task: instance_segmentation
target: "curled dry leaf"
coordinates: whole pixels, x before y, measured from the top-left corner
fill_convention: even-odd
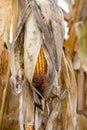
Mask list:
[[[66,86],[68,89],[70,86],[70,90],[71,88],[69,95],[68,93],[67,103],[66,107],[67,105],[66,111],[68,111],[63,114],[66,114],[67,118],[69,117],[69,120],[68,129],[73,130],[75,130],[76,126],[76,120],[77,116],[76,112],[77,104],[77,93],[76,82],[74,73],[72,63],[68,53],[66,52],[68,51],[64,51],[63,53],[62,60],[62,67],[64,79]],[[64,123],[65,124],[64,129],[66,130],[67,128],[67,123]],[[66,120],[64,120],[64,122],[68,121]],[[66,119],[65,117],[64,119]]]

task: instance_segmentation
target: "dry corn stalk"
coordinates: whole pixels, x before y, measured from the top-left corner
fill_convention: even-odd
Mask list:
[[[75,130],[76,129],[76,125],[77,121],[76,123],[77,116],[76,112],[77,104],[77,93],[76,82],[74,73],[71,60],[68,53],[66,52],[68,51],[64,51],[63,53],[62,62],[62,67],[64,79],[66,87],[69,88],[69,86],[71,90],[69,94],[68,95],[68,99],[66,107],[67,107],[66,110],[67,111],[63,114],[67,114],[65,116],[67,117],[65,118],[64,119],[65,124],[64,122],[65,125],[64,128],[66,130]],[[69,124],[67,124],[67,122],[66,118],[68,119],[69,117]],[[67,128],[68,126],[68,129]]]
[[[40,96],[42,95],[47,98],[47,97],[50,93],[51,89],[55,86],[57,89],[58,85],[58,77],[61,64],[62,49],[64,36],[64,21],[62,13],[60,9],[53,0],[52,1],[42,0],[33,0],[29,2],[27,6],[26,4],[19,18],[19,20],[16,32],[14,36],[13,43],[11,47],[11,51],[13,52],[11,58],[12,63],[11,66],[12,66],[11,70],[14,81],[14,85],[17,91],[15,92],[19,93],[22,92],[20,95],[20,101],[24,96],[24,102],[26,98],[27,97],[23,95],[23,91],[22,88],[24,85],[24,77],[26,77],[31,86],[33,90],[36,94],[34,100]],[[27,114],[27,116],[26,116],[26,112],[23,112],[23,115],[24,119],[22,120],[22,124],[20,124],[20,128],[23,129],[23,123],[24,123],[26,127],[26,123],[27,121],[28,125],[32,125],[34,122],[34,112],[31,112],[32,111],[34,106],[33,101],[33,97],[32,95],[32,100],[29,100],[29,103],[32,104],[30,110]],[[44,90],[44,87],[43,88],[37,89],[37,84],[33,86],[33,80],[36,74],[40,73],[39,78],[39,83],[41,79],[41,74],[46,74],[47,82],[48,83],[43,86],[48,86],[45,89],[44,93],[42,93],[42,90]],[[24,33],[23,26],[25,23],[25,35]],[[23,104],[20,103],[21,108],[22,110],[22,107],[25,103]],[[27,101],[26,99],[26,106],[28,107]],[[17,90],[21,88],[21,92]],[[23,50],[23,43],[24,45],[24,53]],[[42,88],[43,84],[40,85],[42,86],[38,85]],[[30,117],[29,112],[32,113]],[[24,111],[26,111],[26,108],[24,108]],[[24,37],[24,42],[23,40]],[[42,89],[41,91],[39,90]],[[57,96],[57,91],[56,94]]]
[[[45,68],[46,69],[42,71],[46,71],[48,83],[48,87],[45,92],[46,96],[48,95],[49,91],[53,85],[52,85],[55,79],[56,79],[56,88],[58,85],[58,79],[57,74],[59,71],[61,60],[61,55],[62,45],[64,33],[60,31],[64,31],[63,26],[63,21],[59,18],[59,14],[61,14],[61,18],[63,18],[60,9],[57,8],[55,4],[47,1],[38,1],[34,2],[36,1],[32,1],[32,10],[33,10],[30,16],[27,21],[25,28],[25,33],[24,52],[24,64],[25,74],[28,80],[28,81],[32,83],[32,81],[36,73],[41,73],[43,65]],[[42,49],[44,53],[43,59],[38,59],[43,56],[41,56],[41,53]],[[55,12],[56,17],[55,18],[53,12]],[[41,75],[39,78],[39,83],[41,79]],[[58,24],[59,20],[61,24],[61,25]],[[38,120],[38,122],[43,122],[38,119]],[[39,127],[38,129],[42,126],[37,126]],[[38,91],[40,92],[40,88]],[[36,115],[39,116],[40,119],[40,115]],[[39,86],[42,87],[42,86],[43,85]],[[39,63],[37,62],[40,61]],[[43,63],[44,60],[44,65]],[[52,12],[51,10],[52,8]],[[43,18],[44,16],[44,20]],[[61,30],[60,28],[61,26]],[[39,65],[40,67],[38,67]],[[39,10],[40,9],[42,10]],[[41,12],[43,13],[40,13]],[[40,69],[41,68],[41,71]],[[42,94],[42,91],[41,92]],[[35,98],[36,100],[36,97]]]

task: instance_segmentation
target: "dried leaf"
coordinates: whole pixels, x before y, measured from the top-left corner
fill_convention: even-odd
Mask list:
[[[87,55],[87,40],[86,35],[87,37],[87,30],[86,32],[87,28],[87,26],[86,24],[85,26],[83,22],[79,22],[75,24],[76,30],[77,35],[79,43],[79,48],[78,52],[80,59],[81,63],[81,67],[87,72],[87,57],[86,59]]]
[[[20,7],[21,9],[20,5],[19,0],[13,0],[12,3],[12,24],[11,22],[12,26],[12,37],[14,37],[14,33],[15,34],[18,22],[19,15],[20,13]]]
[[[75,130],[76,124],[76,115],[77,101],[77,91],[75,77],[73,69],[71,60],[67,52],[65,50],[65,54],[63,51],[62,64],[62,66],[63,74],[66,86],[68,89],[70,86],[71,90],[69,94],[68,93],[67,107],[66,111],[68,111],[64,114],[66,114],[68,120],[69,117],[69,121],[68,128],[69,129]],[[67,124],[65,123],[66,127],[65,125],[65,130],[67,128]],[[66,120],[64,120],[65,121],[66,123]]]

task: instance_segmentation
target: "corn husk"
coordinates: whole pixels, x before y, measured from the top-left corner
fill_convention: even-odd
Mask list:
[[[47,61],[47,67],[48,65],[47,74],[49,78],[49,86],[51,86],[55,77],[55,71],[59,71],[58,69],[60,68],[61,60],[62,49],[63,43],[64,33],[63,16],[61,10],[58,8],[57,8],[55,4],[51,2],[50,3],[47,1],[36,1],[31,3],[32,10],[33,10],[31,15],[27,21],[25,30],[24,55],[24,64],[25,74],[30,83],[31,81],[32,83],[33,74],[34,76],[34,71],[36,63],[37,60],[36,60],[40,50],[41,44],[42,44],[44,51],[45,57]],[[41,14],[39,9],[38,7],[39,3],[40,3],[42,14]],[[53,12],[55,12],[55,17],[53,17]],[[53,31],[52,33],[51,27],[52,26]],[[44,15],[44,21],[42,18]],[[60,34],[57,32],[61,31]],[[37,31],[38,33],[40,35],[37,35]],[[61,23],[60,27],[59,24],[59,23]],[[60,17],[61,14],[61,19]],[[57,37],[58,34],[58,39]],[[36,44],[35,42],[36,39]],[[49,30],[50,28],[50,32]],[[42,30],[42,34],[41,32]],[[54,34],[54,38],[53,36]],[[51,35],[51,39],[50,37]],[[35,51],[32,51],[33,50]]]

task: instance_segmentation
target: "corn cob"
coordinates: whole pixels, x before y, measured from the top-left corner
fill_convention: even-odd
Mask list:
[[[44,53],[42,46],[41,46],[39,54],[37,60],[36,64],[35,69],[33,80],[33,84],[36,89],[44,96],[46,95],[45,92],[45,91],[48,86],[47,82],[48,80],[46,72],[47,72],[47,64]]]
[[[34,130],[33,126],[31,125],[25,125],[25,130]]]
[[[42,46],[41,47],[37,60],[35,68],[35,73],[34,74],[46,73],[47,69],[47,64],[44,53]]]

